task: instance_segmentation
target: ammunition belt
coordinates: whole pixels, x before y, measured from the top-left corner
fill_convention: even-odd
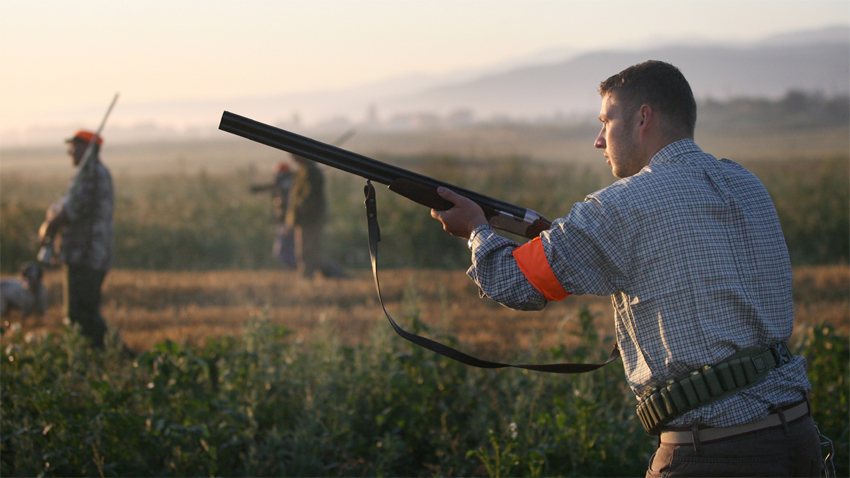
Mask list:
[[[792,354],[784,341],[761,351],[754,349],[746,349],[718,364],[705,366],[677,379],[668,381],[665,385],[656,387],[642,397],[637,407],[637,413],[647,433],[651,435],[658,435],[663,425],[691,410],[703,406],[761,382],[771,370],[791,361]]]

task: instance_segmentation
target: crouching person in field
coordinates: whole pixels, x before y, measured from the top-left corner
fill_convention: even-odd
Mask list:
[[[109,170],[100,162],[99,151],[103,139],[87,131],[80,131],[66,141],[69,145],[68,153],[74,166],[80,168],[65,196],[48,211],[47,218],[39,230],[39,241],[41,245],[51,247],[55,235],[61,237],[59,260],[63,265],[64,278],[63,291],[65,316],[74,324],[79,324],[82,334],[89,338],[93,347],[103,349],[107,325],[100,311],[102,285],[111,264],[113,229],[113,205],[114,201],[113,184]],[[88,160],[84,161],[85,152],[93,140],[92,150]],[[125,354],[131,353],[125,346]]]

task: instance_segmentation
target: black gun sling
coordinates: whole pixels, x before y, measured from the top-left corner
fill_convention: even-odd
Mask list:
[[[534,364],[509,364],[484,360],[468,355],[453,348],[432,340],[403,330],[392,318],[385,306],[381,293],[377,269],[377,246],[380,241],[380,231],[377,219],[377,212],[375,194],[375,189],[368,179],[364,191],[366,198],[365,202],[367,217],[371,265],[380,304],[385,314],[396,333],[408,341],[461,363],[475,367],[495,369],[507,367],[525,369],[542,372],[572,374],[589,372],[597,369],[617,359],[620,355],[619,348],[615,345],[608,359],[603,363],[596,363],[592,364],[582,363]]]

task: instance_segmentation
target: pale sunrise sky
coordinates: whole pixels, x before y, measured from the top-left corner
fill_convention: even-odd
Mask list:
[[[775,33],[850,24],[850,0],[486,0],[299,0],[281,1],[157,0],[133,1],[99,0],[3,0],[0,4],[0,129],[36,124],[52,112],[87,107],[104,109],[117,91],[123,102],[136,102],[241,97],[343,88],[411,73],[444,73],[461,69],[482,67],[554,47],[584,51],[602,48],[622,48],[652,40],[691,37],[713,40],[756,40]]]

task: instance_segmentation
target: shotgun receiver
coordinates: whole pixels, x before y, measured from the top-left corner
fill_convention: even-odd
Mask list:
[[[388,186],[390,190],[427,207],[439,210],[448,210],[454,205],[437,194],[437,187],[445,187],[477,203],[483,210],[488,221],[493,227],[532,239],[551,227],[551,222],[537,212],[508,203],[468,190],[398,167],[381,162],[367,157],[238,115],[225,111],[222,116],[219,129],[326,165]]]

